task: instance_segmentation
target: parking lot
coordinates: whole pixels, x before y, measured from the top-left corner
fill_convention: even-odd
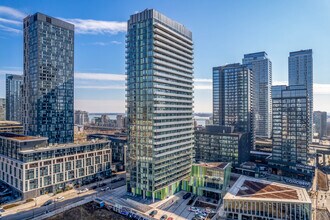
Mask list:
[[[188,193],[182,191],[157,204],[158,203],[150,205],[155,208],[158,212],[155,218],[160,219],[163,215],[167,215],[168,218],[172,217],[174,219],[207,219],[207,217],[211,218],[211,217],[215,211],[217,204],[210,205],[208,209],[206,204],[204,207],[196,207],[196,203],[205,204],[204,202],[205,198],[194,195],[189,196],[189,198],[184,199],[183,197]]]

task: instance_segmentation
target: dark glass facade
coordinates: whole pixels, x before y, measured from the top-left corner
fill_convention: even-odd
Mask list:
[[[38,135],[48,137],[49,143],[66,143],[73,142],[74,104],[74,26],[61,20],[38,13],[24,18],[24,72],[23,95],[23,122],[25,134],[33,136]]]
[[[6,120],[12,121],[16,121],[21,122],[22,118],[21,119],[22,111],[21,107],[22,103],[22,95],[21,93],[22,89],[23,77],[20,75],[7,74],[6,77]]]
[[[272,75],[272,64],[266,52],[256,52],[258,53],[245,54],[242,62],[246,65],[252,70],[254,78],[254,93],[255,121],[255,128],[256,136],[271,138],[271,120],[272,116],[271,97]]]
[[[272,131],[273,141],[272,158],[270,162],[275,172],[279,174],[296,178],[300,178],[307,179],[313,171],[313,167],[310,167],[308,154],[309,152],[311,130],[309,125],[310,117],[310,109],[309,104],[310,104],[308,92],[305,86],[272,86],[273,117],[273,127]]]
[[[237,63],[213,68],[213,124],[223,126],[234,126],[234,132],[248,133],[249,143],[246,147],[250,149],[254,146],[255,127],[254,116],[254,108],[253,81],[253,73],[248,67]]]
[[[195,156],[196,162],[231,162],[234,167],[240,164],[249,160],[249,149],[245,146],[248,142],[248,137],[247,133],[234,133],[232,127],[226,127],[222,126],[210,125],[204,129],[195,131]]]

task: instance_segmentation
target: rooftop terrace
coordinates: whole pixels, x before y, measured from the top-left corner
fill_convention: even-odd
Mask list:
[[[49,139],[45,137],[31,136],[22,135],[13,133],[0,133],[0,137],[17,141],[23,141],[40,140],[46,140]]]
[[[279,183],[275,182],[271,182],[259,179],[257,179],[245,176],[241,176],[231,188],[227,194],[225,195],[224,199],[247,200],[254,200],[277,201],[283,201],[299,203],[312,203],[305,189],[303,188],[293,186]]]

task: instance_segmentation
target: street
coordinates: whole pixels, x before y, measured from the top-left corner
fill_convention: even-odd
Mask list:
[[[101,196],[106,197],[112,193],[108,191],[101,191],[101,187],[94,190],[90,190],[84,193],[79,194],[77,193],[79,189],[74,189],[69,191],[57,194],[55,196],[51,196],[45,197],[44,195],[43,201],[38,201],[37,206],[34,206],[34,201],[27,206],[27,204],[23,204],[19,206],[14,207],[2,213],[2,219],[6,220],[27,219],[32,219],[35,217],[42,215],[47,212],[51,212],[55,210],[62,209],[68,205],[75,203],[82,200],[86,198],[95,198]],[[108,182],[106,186],[110,186],[113,189],[125,185],[125,179],[121,181],[114,183],[109,183],[113,178],[101,182]],[[53,204],[45,206],[41,206],[49,199],[54,199],[61,196],[65,197],[62,201],[54,202]],[[82,186],[80,189],[89,188],[96,183],[86,186]],[[119,175],[115,178],[121,177],[125,177],[125,173]],[[25,210],[24,206],[28,207]]]

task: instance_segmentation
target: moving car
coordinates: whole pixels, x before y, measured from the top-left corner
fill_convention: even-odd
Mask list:
[[[149,216],[153,217],[159,212],[156,210],[154,210],[150,212],[149,215]]]
[[[49,200],[45,202],[42,206],[47,206],[52,204],[53,202],[53,200]]]
[[[183,197],[183,199],[188,199],[191,195],[191,193],[186,193]]]
[[[167,216],[168,217],[165,213],[165,215],[161,216],[160,220],[167,220]]]

